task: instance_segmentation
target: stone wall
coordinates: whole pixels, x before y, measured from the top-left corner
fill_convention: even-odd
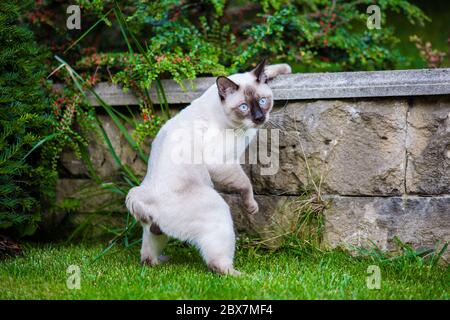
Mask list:
[[[232,209],[237,229],[260,233],[270,225],[282,204],[297,198],[302,187],[311,182],[311,174],[321,181],[320,190],[328,204],[325,214],[324,242],[331,247],[342,245],[364,245],[371,241],[386,249],[392,249],[394,236],[417,247],[430,247],[450,240],[450,69],[429,70],[295,75],[283,76],[271,83],[275,96],[284,106],[275,109],[272,116],[275,128],[281,129],[279,154],[280,168],[275,175],[261,176],[258,165],[245,166],[253,184],[260,210],[256,217],[248,217],[242,210],[238,197],[223,190],[224,197]],[[82,162],[68,152],[62,155],[61,168],[64,177],[59,181],[58,198],[77,197],[76,193],[80,186],[93,185]],[[140,174],[145,173],[145,167],[107,116],[101,116],[102,122],[121,159]],[[93,136],[89,147],[90,157],[103,178],[112,179],[118,174],[118,168],[104,146]],[[98,90],[111,104],[135,103],[135,97],[128,95],[122,96],[117,88],[103,85]],[[202,93],[198,88],[184,97],[174,85],[167,81],[166,88],[170,103],[186,103]],[[79,210],[86,213],[95,211],[106,203],[115,203],[108,194],[102,194],[83,201]],[[197,81],[202,90],[210,85],[212,79],[207,78]],[[103,210],[124,211],[123,206],[120,202]]]

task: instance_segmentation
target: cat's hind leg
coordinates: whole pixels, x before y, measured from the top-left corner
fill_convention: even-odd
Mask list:
[[[150,193],[146,188],[139,186],[131,189],[127,195],[126,200],[126,205],[130,213],[134,216],[136,220],[141,222],[143,228],[143,232],[141,252],[141,263],[146,264],[151,266],[156,265],[161,261],[160,256],[168,240],[167,236],[161,232],[158,225],[153,222],[152,214],[156,210],[152,204],[154,201],[151,200]]]
[[[235,248],[235,235],[230,210],[228,205],[220,195],[212,187],[200,185],[200,186],[191,185],[191,188],[184,188],[180,191],[172,194],[166,198],[161,196],[159,200],[157,221],[164,233],[171,237],[191,243],[197,247],[210,270],[222,274],[239,275],[239,272],[234,269],[233,263]]]
[[[152,218],[152,212],[154,209],[152,203],[155,201],[151,198],[149,190],[142,186],[138,186],[130,189],[126,197],[125,202],[127,208],[129,212],[133,215],[136,220],[142,222],[140,223],[146,224],[150,222]]]
[[[196,244],[200,251],[209,269],[212,271],[220,274],[237,276],[241,273],[234,268],[233,263],[235,247],[235,237],[233,229],[223,225],[214,230],[205,231],[196,238]]]
[[[160,232],[156,232],[154,224],[143,224],[143,234],[141,252],[141,263],[146,265],[152,266],[156,265],[163,261],[164,261],[164,257],[161,256],[162,252],[168,241],[168,237],[164,234]]]
[[[212,271],[221,274],[238,276],[240,272],[234,269],[233,263],[235,250],[235,235],[229,206],[215,190],[209,189],[199,199],[198,203],[192,207],[196,210],[195,214],[191,214],[190,233],[191,242],[196,245],[208,267]]]

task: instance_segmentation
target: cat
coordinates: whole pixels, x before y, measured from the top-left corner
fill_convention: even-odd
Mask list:
[[[292,68],[286,64],[266,65],[265,59],[249,72],[217,77],[215,84],[165,124],[160,130],[152,144],[147,173],[141,185],[130,190],[125,201],[128,211],[143,225],[143,235],[141,253],[141,262],[150,266],[157,265],[161,260],[161,253],[170,236],[194,244],[199,250],[209,269],[214,272],[227,275],[240,275],[233,265],[235,246],[235,236],[229,206],[214,188],[215,183],[227,186],[237,191],[241,196],[244,207],[249,214],[255,214],[259,209],[254,197],[251,183],[238,162],[234,161],[222,163],[215,161],[192,161],[192,154],[188,157],[180,156],[181,151],[191,150],[195,142],[195,135],[199,132],[201,140],[193,149],[204,155],[206,150],[214,151],[227,145],[217,134],[207,139],[204,131],[220,133],[231,131],[238,140],[245,136],[253,138],[258,130],[268,119],[273,106],[273,93],[266,81],[279,75],[290,73]],[[244,152],[248,142],[234,150],[238,157]]]

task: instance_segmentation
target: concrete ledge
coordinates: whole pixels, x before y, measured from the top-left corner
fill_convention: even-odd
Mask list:
[[[382,97],[436,95],[450,94],[450,67],[440,69],[429,69],[407,70],[360,72],[312,73],[284,75],[277,78],[270,82],[276,100],[328,99],[337,98]],[[200,95],[215,82],[215,78],[199,78],[193,81],[184,81],[185,86],[191,90],[185,91],[173,80],[162,80],[168,102],[172,104],[183,103],[189,103]],[[106,83],[98,83],[96,91],[108,104],[118,106],[138,104],[138,100],[132,92],[124,93],[119,86]],[[156,93],[153,88],[150,92],[152,100],[158,101]],[[93,105],[99,105],[93,96],[90,99]]]

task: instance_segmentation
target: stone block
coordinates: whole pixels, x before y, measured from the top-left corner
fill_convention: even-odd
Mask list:
[[[255,164],[252,169],[252,179],[257,193],[284,194],[298,194],[300,188],[314,179],[321,187],[324,193],[344,195],[399,195],[404,193],[405,168],[406,156],[405,150],[406,116],[408,106],[405,100],[380,99],[364,101],[323,101],[290,103],[284,110],[275,111],[272,117],[273,128],[281,128],[280,136],[279,159],[280,167],[278,173],[264,176],[260,174],[260,167]]]
[[[406,187],[408,193],[429,195],[446,194],[450,194],[450,100],[448,96],[441,98],[427,98],[415,99],[408,115],[407,144],[407,152],[408,158],[406,174]]]
[[[325,228],[324,239],[326,244],[332,247],[341,246],[358,246],[367,247],[373,242],[380,248],[386,250],[395,249],[394,237],[398,237],[402,242],[410,244],[417,248],[422,247],[433,247],[438,244],[443,245],[445,241],[450,241],[450,196],[430,197],[409,196],[405,197],[352,197],[330,196],[330,205],[325,214]]]

